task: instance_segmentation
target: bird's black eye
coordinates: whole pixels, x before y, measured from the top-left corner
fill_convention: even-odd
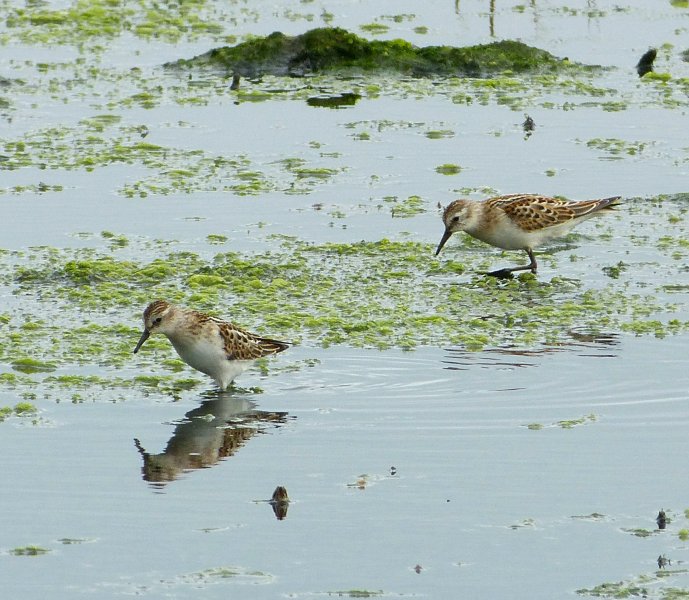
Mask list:
[[[459,216],[455,216],[452,218],[452,222],[458,222],[459,220]]]
[[[158,317],[154,319],[153,322],[154,325],[157,325],[161,323],[162,319],[161,317]]]

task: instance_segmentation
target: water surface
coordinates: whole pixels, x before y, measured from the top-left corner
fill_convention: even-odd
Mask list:
[[[571,7],[557,1],[492,6],[487,2],[361,3],[333,2],[206,6],[212,15],[225,15],[223,34],[147,42],[127,32],[101,41],[102,49],[27,41],[5,24],[1,75],[22,81],[1,90],[9,102],[0,124],[4,155],[10,157],[13,142],[38,140],[30,165],[3,171],[0,246],[5,250],[0,335],[7,349],[43,321],[74,329],[94,323],[122,325],[113,345],[127,345],[126,328],[138,328],[141,307],[107,305],[96,311],[51,295],[51,290],[23,288],[16,269],[60,250],[90,249],[146,264],[172,251],[191,252],[210,262],[219,252],[257,253],[280,248],[278,234],[317,244],[393,239],[436,244],[442,231],[437,208],[462,194],[481,199],[495,193],[538,192],[577,198],[622,195],[626,205],[608,219],[587,223],[570,238],[541,253],[539,281],[567,280],[578,289],[606,289],[659,302],[647,319],[676,320],[675,335],[634,335],[622,329],[575,327],[553,344],[488,345],[480,353],[450,343],[381,351],[341,343],[326,348],[307,335],[287,353],[240,378],[242,389],[220,395],[200,376],[180,392],[136,382],[136,376],[169,373],[172,355],[156,350],[123,363],[60,357],[55,372],[0,382],[0,406],[32,402],[39,413],[0,422],[0,446],[6,459],[1,505],[4,537],[0,549],[5,595],[25,598],[220,597],[290,598],[383,593],[390,596],[562,599],[607,582],[645,585],[649,597],[666,598],[671,587],[685,589],[687,482],[682,458],[687,452],[686,138],[685,48],[689,12],[681,3],[633,1]],[[161,64],[224,44],[223,36],[263,35],[278,29],[292,35],[323,24],[323,12],[332,14],[332,24],[356,31],[373,22],[390,26],[378,39],[402,37],[420,45],[483,43],[513,37],[570,59],[612,67],[579,81],[548,85],[528,78],[485,90],[472,80],[418,80],[382,75],[371,78],[243,81],[242,90],[264,94],[264,101],[249,101],[227,91],[228,82],[212,73],[184,79],[162,71]],[[143,159],[97,164],[92,170],[71,164],[91,135],[101,143],[146,141],[166,149],[169,166],[151,169]],[[456,237],[439,259],[503,266],[523,258]],[[344,91],[362,93],[356,105],[337,110],[308,106],[307,97]],[[672,75],[669,81],[639,80],[633,67],[649,46],[660,48],[655,71]],[[110,387],[56,386],[50,375],[98,375],[116,382]],[[206,157],[245,161],[240,169],[205,173],[188,153],[199,150]],[[422,210],[406,219],[394,215],[389,200],[420,196]],[[278,520],[268,499],[280,484],[292,499],[285,518]],[[169,184],[168,170],[190,168],[190,189],[155,190]],[[474,272],[441,279],[445,291],[475,284]],[[232,187],[257,172],[264,186],[253,194]],[[83,119],[112,114],[116,120],[95,132]],[[327,176],[299,176],[289,166],[300,166],[331,170]],[[227,291],[217,310],[232,319],[233,296]],[[668,557],[670,575],[657,579],[658,555]],[[35,157],[54,138],[65,143],[40,160]],[[458,175],[442,175],[435,168],[448,163],[462,167]],[[671,523],[657,532],[655,517],[664,508]],[[8,349],[0,373],[17,374]],[[38,556],[14,555],[30,545],[48,551]],[[537,122],[531,137],[522,130],[526,113]],[[110,248],[105,231],[129,241]],[[146,197],[124,193],[143,181]],[[151,106],[131,98],[152,90]],[[207,236],[223,234],[228,239],[217,246]],[[45,341],[59,344],[60,334],[51,330]],[[520,308],[535,301],[525,292]],[[62,188],[41,192],[39,184]]]

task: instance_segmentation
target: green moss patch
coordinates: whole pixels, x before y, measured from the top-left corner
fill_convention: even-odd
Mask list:
[[[651,574],[643,574],[625,581],[605,582],[590,588],[584,588],[576,590],[577,595],[588,597],[617,599],[628,598],[646,598],[658,600],[677,600],[689,598],[689,589],[677,587],[668,586],[666,580],[672,576],[686,573],[686,569],[660,569]]]
[[[595,414],[590,414],[579,418],[562,420],[553,423],[548,427],[558,427],[564,429],[570,429],[582,425],[595,422],[597,418]],[[531,430],[538,431],[543,429],[548,426],[536,422],[525,425],[525,427]]]
[[[39,546],[33,545],[22,547],[18,547],[10,550],[10,554],[17,556],[38,556],[46,554],[50,552],[50,550]]]
[[[78,170],[89,172],[112,165],[128,165],[139,178],[133,177],[115,191],[126,197],[146,197],[150,195],[167,195],[175,193],[210,192],[228,192],[241,197],[279,190],[295,193],[307,193],[315,187],[336,177],[343,169],[309,164],[303,158],[297,163],[272,163],[284,168],[267,173],[261,170],[245,155],[224,156],[212,155],[197,149],[188,150],[154,144],[142,140],[136,128],[120,126],[117,120],[96,117],[85,119],[75,127],[52,127],[30,132],[19,139],[0,139],[0,148],[4,155],[2,170],[15,170],[30,167],[43,171]],[[62,191],[62,186],[40,184],[36,186],[16,187],[0,191],[19,193],[25,191]],[[113,245],[126,245],[127,240],[106,231],[100,234],[109,239]]]
[[[193,586],[194,589],[205,587],[223,580],[232,580],[238,583],[251,584],[266,584],[274,581],[274,576],[268,572],[248,569],[240,566],[221,566],[183,575],[164,583],[179,585],[182,584]]]
[[[38,360],[28,357],[14,359],[11,364],[13,368],[18,371],[25,373],[49,372],[56,370],[56,365],[52,363]]]
[[[547,52],[516,41],[500,41],[489,44],[464,47],[437,46],[417,47],[404,40],[369,41],[341,28],[317,28],[297,36],[289,36],[277,31],[265,37],[256,37],[234,46],[218,48],[194,58],[170,63],[169,67],[200,68],[209,67],[229,72],[252,76],[260,74],[286,75],[323,72],[362,71],[390,71],[404,74],[427,75],[481,76],[506,71],[524,72],[561,70],[571,65],[568,61],[559,59]]]
[[[443,175],[455,175],[460,173],[462,169],[459,165],[446,163],[438,166],[435,169],[436,172]]]
[[[5,38],[14,38],[26,43],[67,44],[77,44],[110,38],[126,32],[145,39],[161,39],[172,43],[184,38],[193,39],[202,35],[217,36],[224,31],[224,26],[213,18],[211,9],[206,10],[206,0],[196,0],[192,2],[125,2],[121,0],[77,0],[67,7],[54,9],[41,2],[27,3],[21,7],[9,7],[5,20],[7,31]]]
[[[14,407],[6,406],[0,407],[0,422],[2,422],[13,416],[18,417],[35,417],[39,411],[31,402],[19,402]]]
[[[677,305],[665,305],[651,292],[646,295],[631,293],[619,283],[593,290],[580,282],[557,277],[547,280],[527,276],[504,282],[482,276],[484,253],[463,252],[460,261],[452,258],[434,259],[434,244],[400,240],[314,244],[288,237],[275,236],[272,250],[250,255],[224,251],[209,259],[190,252],[173,252],[149,261],[121,260],[114,255],[119,249],[33,249],[31,266],[13,260],[12,254],[2,257],[7,278],[27,307],[22,316],[13,314],[0,331],[0,360],[24,373],[38,375],[63,366],[95,363],[117,367],[136,363],[148,368],[154,359],[176,359],[165,339],[155,337],[135,359],[130,353],[140,333],[140,313],[152,299],[160,297],[227,317],[250,329],[304,344],[326,346],[337,344],[359,347],[412,349],[424,345],[455,345],[477,350],[491,345],[540,346],[569,340],[573,327],[596,331],[619,331],[634,325],[638,334],[669,334],[685,330],[687,324],[677,318],[671,323],[657,315],[678,309]],[[173,360],[164,376],[158,363],[153,371],[156,380],[138,382],[156,387],[172,385],[180,364]],[[591,421],[591,416],[558,424],[563,427]],[[146,255],[146,249],[137,250],[138,240],[129,240],[135,255]],[[62,385],[62,374],[46,380]],[[108,306],[108,321],[101,319],[103,306]],[[85,378],[84,385],[98,384]],[[31,315],[36,309],[43,319]]]

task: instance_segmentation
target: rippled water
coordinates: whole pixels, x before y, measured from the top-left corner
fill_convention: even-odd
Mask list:
[[[35,542],[52,552],[35,560],[11,558],[13,576],[4,585],[9,596],[38,597],[52,589],[60,597],[135,594],[181,597],[193,592],[218,598],[230,592],[268,598],[361,589],[404,595],[545,598],[570,596],[574,589],[654,570],[658,554],[685,561],[686,548],[676,537],[688,491],[679,454],[686,443],[687,414],[682,340],[621,339],[589,342],[543,354],[474,353],[428,349],[411,354],[334,349],[318,352],[319,366],[265,382],[267,392],[253,401],[231,395],[191,398],[179,403],[146,402],[135,398],[122,404],[56,405],[48,411],[51,424],[32,433],[31,447],[22,428],[4,428],[3,447],[23,449],[10,460],[11,487],[5,487],[6,546]],[[655,515],[663,507],[674,519],[668,530],[644,540],[623,531],[627,528],[655,529]],[[277,485],[285,485],[292,501],[284,520],[277,520],[268,499]],[[163,484],[146,468],[155,461],[168,467]],[[233,577],[203,572],[217,568],[236,569]],[[653,367],[663,378],[649,386],[648,369]],[[569,429],[557,423],[585,418]],[[61,544],[62,538],[77,538],[79,543]]]
[[[272,598],[327,597],[360,590],[392,597],[546,599],[576,597],[576,590],[655,574],[660,554],[673,561],[667,571],[682,571],[689,548],[678,532],[687,526],[689,487],[684,469],[689,424],[686,333],[664,339],[573,329],[566,344],[533,348],[421,348],[413,352],[318,347],[307,341],[270,363],[269,376],[250,371],[238,383],[263,388],[263,394],[188,391],[175,400],[155,389],[75,404],[67,391],[45,400],[7,385],[0,388],[0,405],[34,400],[40,409],[38,425],[14,419],[0,424],[0,448],[4,457],[0,555],[4,598],[228,597]],[[47,125],[75,124],[86,116],[114,111],[129,125],[148,124],[150,141],[226,156],[244,155],[285,187],[253,197],[208,192],[127,199],[116,190],[145,173],[144,167],[115,165],[96,171],[4,170],[2,188],[44,180],[66,186],[63,194],[1,195],[0,246],[13,250],[45,245],[61,247],[98,245],[78,233],[112,230],[132,238],[176,240],[173,247],[213,256],[205,236],[222,232],[230,238],[223,250],[256,251],[272,246],[271,234],[292,235],[315,242],[408,237],[437,243],[442,228],[435,209],[405,221],[376,208],[383,197],[419,195],[430,205],[448,202],[463,188],[560,194],[575,198],[623,194],[628,205],[602,227],[610,236],[589,237],[599,226],[583,225],[580,238],[555,248],[579,259],[559,262],[565,276],[597,288],[609,280],[600,267],[622,259],[631,265],[634,286],[686,303],[686,252],[679,246],[676,257],[657,242],[668,228],[678,237],[687,232],[684,196],[648,204],[646,197],[687,192],[686,107],[662,108],[663,87],[638,82],[633,66],[649,46],[662,47],[656,70],[686,78],[689,68],[678,56],[688,45],[689,10],[665,1],[591,2],[573,7],[557,2],[492,7],[490,2],[363,3],[344,1],[298,4],[305,13],[333,12],[335,25],[353,29],[378,19],[391,27],[385,38],[401,36],[418,44],[469,44],[514,37],[575,60],[614,66],[594,83],[617,91],[628,106],[614,112],[585,104],[592,98],[542,91],[527,106],[538,127],[527,140],[521,127],[525,114],[495,100],[454,105],[448,82],[377,82],[387,92],[342,110],[319,109],[297,100],[234,103],[233,97],[221,94],[202,106],[163,102],[155,108],[110,108],[100,90],[68,88],[13,97],[15,109],[0,122],[0,137],[10,138]],[[102,61],[120,70],[140,65],[162,79],[157,64],[206,51],[213,43],[147,44],[124,36],[109,44]],[[7,43],[1,73],[47,87],[51,77],[34,66],[41,61],[74,61],[76,50]],[[240,18],[233,34],[297,33],[321,23],[285,17],[290,5],[258,2],[256,20]],[[293,194],[276,161],[296,157],[340,172],[304,194]],[[586,145],[593,138],[615,138],[647,144],[638,154],[613,155]],[[686,573],[647,582],[650,597],[662,598],[667,587],[689,588]],[[292,502],[280,520],[268,500],[277,486],[286,486]],[[11,550],[34,545],[49,551],[40,557],[14,556]],[[449,162],[463,167],[457,177],[440,176],[434,168]],[[466,250],[486,253],[499,266],[515,257],[486,248]],[[21,306],[9,286],[3,288],[3,311]],[[666,531],[656,531],[655,516],[663,508],[671,519]],[[268,78],[243,85],[261,90],[277,85]],[[551,278],[555,271],[545,256],[539,276]],[[98,364],[73,371],[100,373]],[[437,139],[427,133],[435,130],[452,132]],[[427,34],[413,33],[416,25],[428,26]],[[414,14],[398,22],[385,16]],[[117,373],[134,378],[134,367]],[[368,131],[368,142],[352,135]]]

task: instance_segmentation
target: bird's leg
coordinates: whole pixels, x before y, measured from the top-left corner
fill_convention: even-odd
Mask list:
[[[526,267],[530,269],[533,274],[536,274],[537,270],[537,262],[534,254],[531,248],[527,248],[526,251],[530,259],[530,264]]]
[[[534,275],[537,271],[537,262],[533,251],[529,248],[525,249],[530,259],[530,264],[509,268],[505,268],[486,273],[487,275],[499,278],[511,278],[514,271],[530,270]]]

